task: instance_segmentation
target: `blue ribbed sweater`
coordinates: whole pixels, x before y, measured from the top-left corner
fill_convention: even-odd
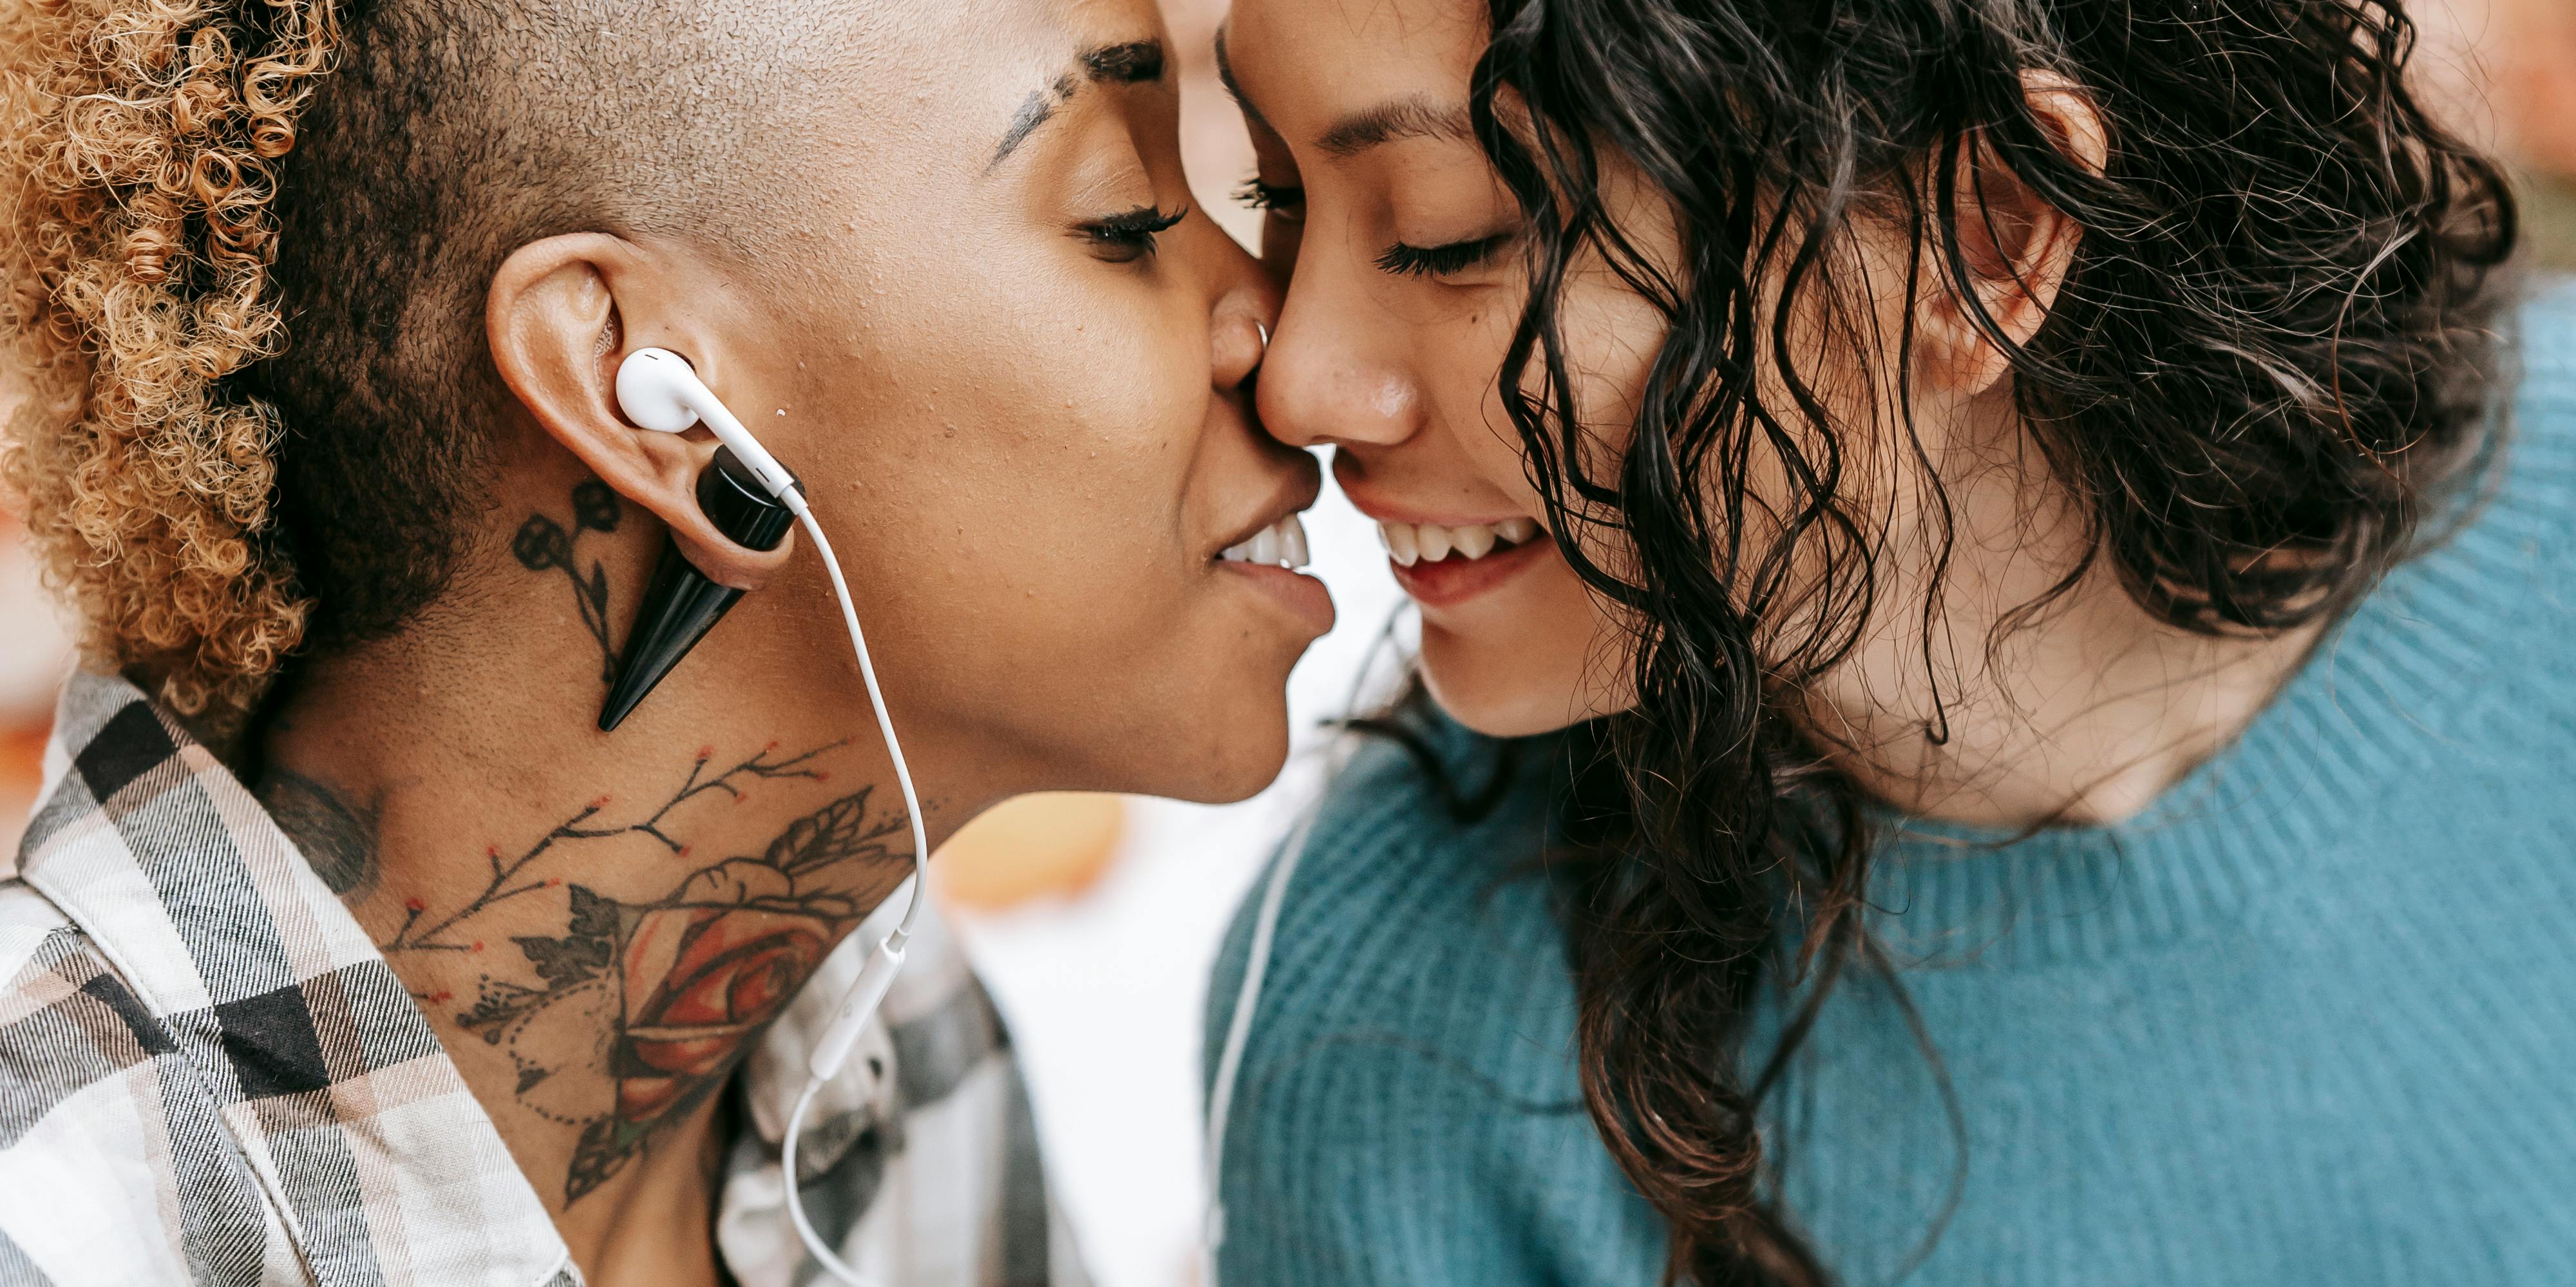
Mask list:
[[[2501,491],[2463,532],[2399,569],[2340,626],[2240,739],[2130,823],[1965,849],[1919,829],[1891,840],[1880,932],[1916,963],[1902,972],[1964,1112],[1964,1159],[1924,1056],[1882,987],[1840,991],[1765,1121],[1788,1208],[1848,1285],[1891,1281],[1916,1254],[1959,1185],[1941,1234],[1905,1281],[1925,1287],[2576,1284],[2576,292],[2527,310],[2524,388]],[[1289,891],[1226,1142],[1221,1286],[1654,1284],[1663,1260],[1662,1226],[1614,1166],[1578,1102],[1563,934],[1548,879],[1519,874],[1544,837],[1544,792],[1528,791],[1481,825],[1452,824],[1408,757],[1384,745],[1361,752],[1333,787]],[[1248,902],[1212,979],[1210,1064],[1231,1014],[1249,937]],[[1446,754],[1474,759],[1478,740],[1447,726]]]

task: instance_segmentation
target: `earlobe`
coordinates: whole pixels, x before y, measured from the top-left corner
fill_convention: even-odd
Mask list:
[[[721,585],[756,589],[787,562],[793,537],[772,551],[749,550],[724,537],[696,502],[697,486],[717,446],[708,433],[654,433],[629,423],[618,408],[614,384],[621,361],[647,332],[659,346],[696,348],[693,357],[705,371],[713,350],[669,301],[684,294],[662,279],[667,273],[640,248],[613,235],[583,232],[548,238],[520,247],[496,270],[487,299],[487,338],[497,370],[535,426],[613,490],[659,517],[690,562]]]

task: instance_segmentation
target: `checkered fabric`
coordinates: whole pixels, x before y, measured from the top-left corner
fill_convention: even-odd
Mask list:
[[[0,1285],[289,1284],[413,1287],[567,1287],[582,1281],[544,1207],[386,960],[239,781],[128,682],[84,673],[65,692],[46,762],[47,789],[12,868],[0,866]],[[894,1287],[1066,1287],[1080,1278],[1043,1192],[1025,1094],[996,1014],[949,941],[936,931],[915,939],[907,972],[849,1075],[830,1089],[799,1147],[808,1209],[853,1263]],[[879,927],[854,933],[735,1079],[751,1129],[733,1143],[716,1228],[727,1269],[746,1287],[788,1287],[816,1277],[785,1216],[776,1142],[809,1044]]]

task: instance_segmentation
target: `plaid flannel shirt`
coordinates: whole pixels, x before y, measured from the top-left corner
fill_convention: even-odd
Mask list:
[[[13,867],[0,867],[0,1284],[389,1284],[395,1287],[558,1287],[582,1281],[544,1207],[385,958],[242,784],[128,682],[83,673],[66,690],[46,758],[46,790]],[[934,928],[914,939],[907,969],[845,1076],[822,1095],[799,1148],[808,1211],[858,1268],[898,1287],[1063,1287],[1080,1279],[1040,1180],[1027,1100],[995,1012],[948,939]],[[750,1126],[732,1144],[715,1227],[726,1269],[747,1287],[788,1287],[817,1275],[786,1219],[777,1141],[810,1044],[882,928],[873,917],[835,953],[734,1080]]]

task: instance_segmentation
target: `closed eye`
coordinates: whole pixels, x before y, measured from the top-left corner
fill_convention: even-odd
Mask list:
[[[1187,216],[1188,207],[1165,213],[1151,205],[1078,224],[1076,232],[1092,242],[1099,257],[1111,263],[1132,263],[1150,256],[1155,252],[1157,235],[1176,226]]]
[[[1293,221],[1302,217],[1305,193],[1303,186],[1271,185],[1254,176],[1246,179],[1233,193],[1237,202],[1249,208],[1267,211],[1275,216]]]
[[[1394,274],[1420,276],[1442,276],[1461,272],[1489,261],[1495,254],[1513,241],[1515,234],[1506,232],[1481,238],[1428,247],[1416,247],[1399,242],[1377,257],[1375,264],[1383,271]]]

